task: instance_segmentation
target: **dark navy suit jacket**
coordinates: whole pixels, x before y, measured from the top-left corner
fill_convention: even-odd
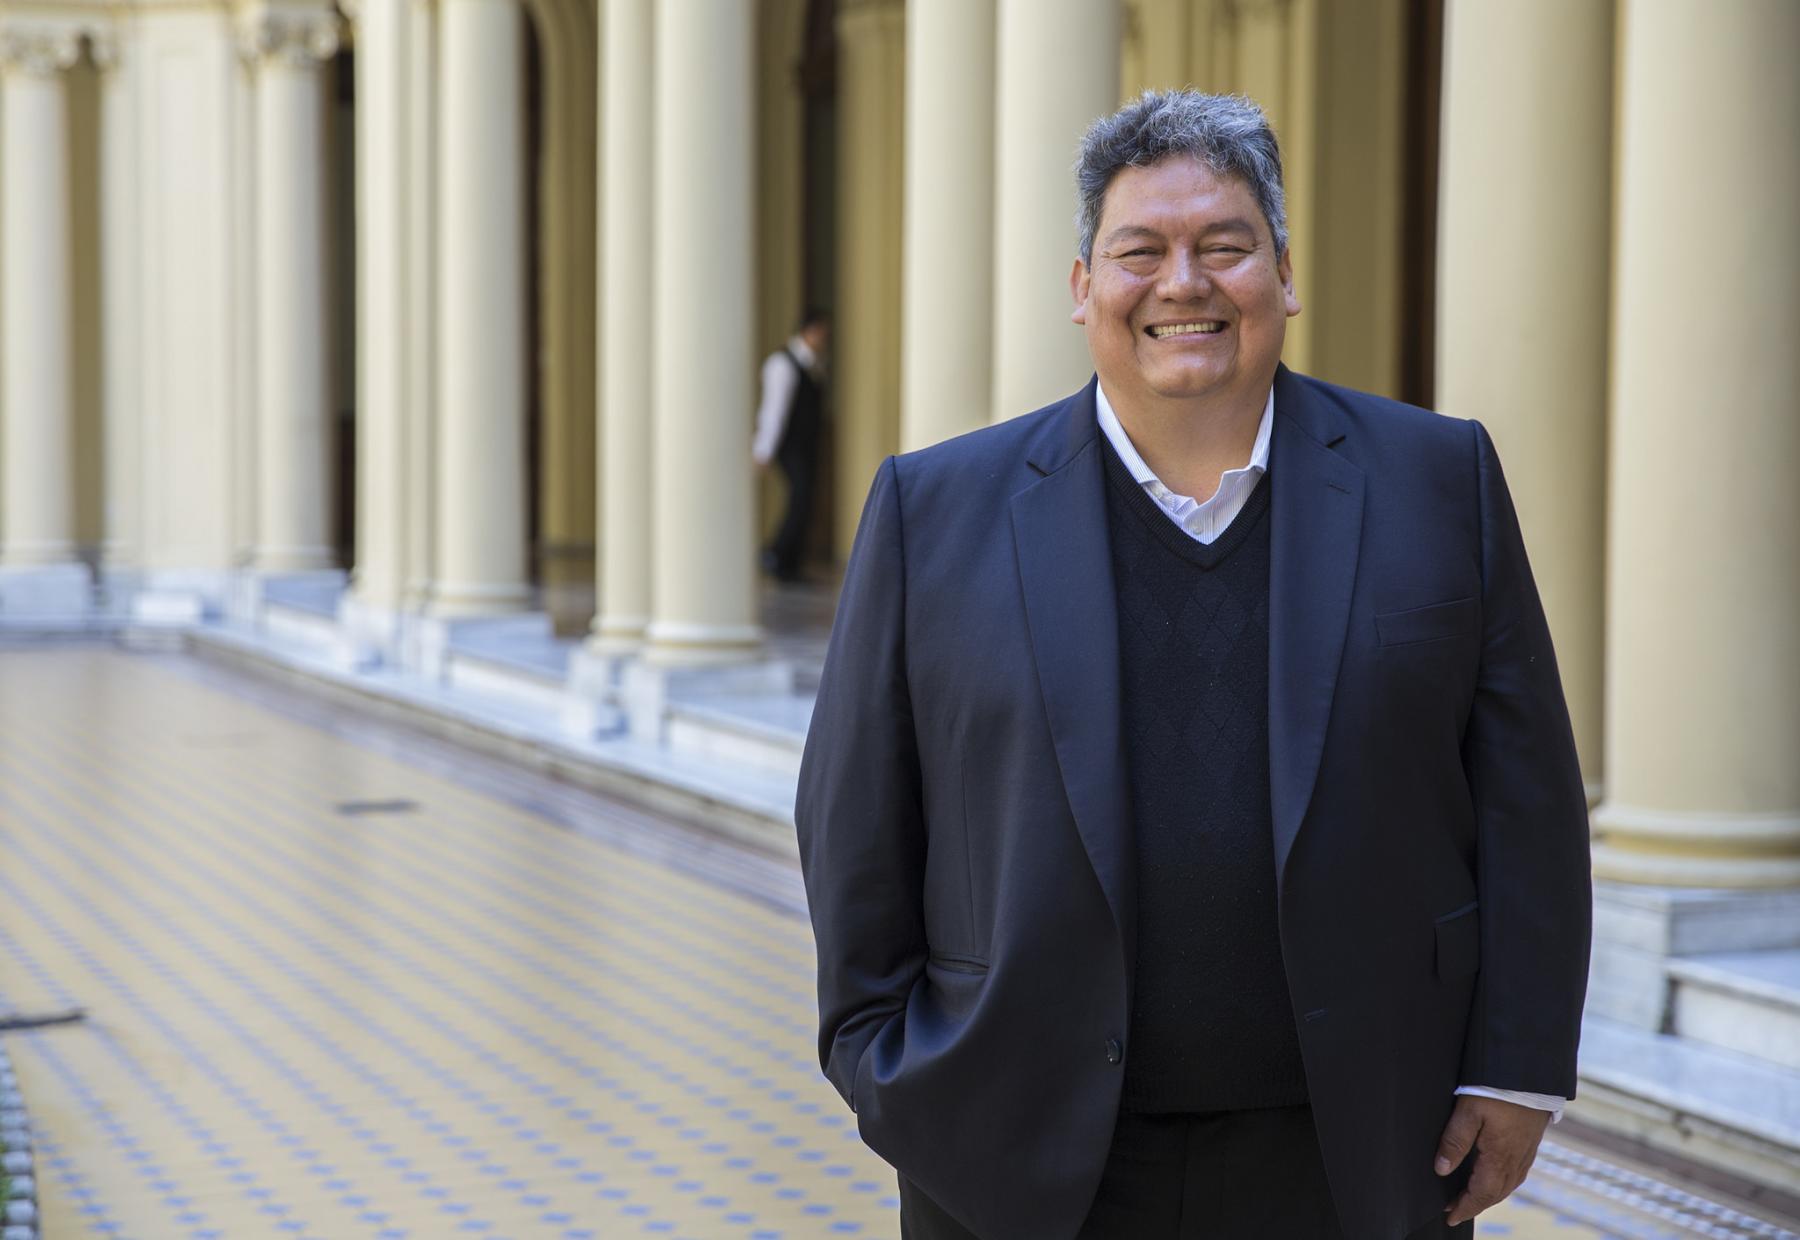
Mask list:
[[[994,1240],[1055,1240],[1075,1234],[1097,1188],[1117,1111],[1133,997],[1135,855],[1120,719],[1119,651],[1093,382],[1083,392],[1037,412],[882,464],[868,499],[843,588],[801,772],[795,819],[819,955],[820,1053],[825,1072],[856,1112],[863,1140],[973,1230]],[[1483,428],[1282,370],[1276,377],[1271,452],[1270,767],[1281,940],[1315,1119],[1334,1200],[1350,1240],[1393,1240],[1438,1216],[1450,1190],[1430,1167],[1459,1082],[1573,1097],[1591,909],[1586,801],[1550,642],[1499,462]]]

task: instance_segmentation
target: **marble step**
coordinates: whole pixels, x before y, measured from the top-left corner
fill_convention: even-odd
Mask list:
[[[1709,954],[1675,958],[1667,963],[1671,986],[1671,1030],[1679,1037],[1747,1055],[1800,1074],[1800,949]]]
[[[1651,1032],[1592,1015],[1583,1021],[1579,1091],[1569,1110],[1570,1117],[1659,1151],[1717,1169],[1790,1198],[1800,1192],[1800,1071],[1682,1037]]]
[[[811,692],[786,693],[719,693],[670,702],[667,709],[666,736],[670,751],[707,763],[737,766],[790,779],[797,778],[813,701]]]

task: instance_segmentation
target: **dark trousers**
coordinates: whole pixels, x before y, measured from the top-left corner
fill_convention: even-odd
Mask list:
[[[1077,1238],[1086,1240],[1342,1240],[1308,1106],[1197,1115],[1139,1115],[1121,1112],[1096,1198]],[[902,1240],[980,1240],[903,1176],[900,1180]],[[1452,1228],[1436,1221],[1400,1240],[1470,1240],[1473,1222]]]
[[[774,574],[780,579],[791,580],[799,577],[805,561],[805,546],[815,495],[819,436],[816,431],[795,427],[777,455],[777,463],[784,475],[788,490],[786,510],[770,548]]]

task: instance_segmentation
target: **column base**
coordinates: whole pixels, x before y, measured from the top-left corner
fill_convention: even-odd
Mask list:
[[[54,569],[81,563],[76,544],[70,540],[7,540],[0,548],[0,570],[25,570]]]
[[[644,651],[649,622],[647,617],[639,616],[618,617],[602,614],[596,618],[584,643],[584,649],[598,657],[620,657],[637,656]]]
[[[272,546],[254,548],[251,559],[251,567],[257,573],[267,575],[283,575],[334,571],[338,568],[334,549],[322,546]]]
[[[1593,861],[1595,876],[1624,882],[1681,887],[1760,888],[1800,887],[1800,814],[1780,812],[1743,814],[1657,811],[1606,801],[1591,815],[1595,834]]]
[[[532,606],[532,592],[529,586],[518,583],[492,583],[439,581],[432,585],[427,614],[441,619],[455,620],[503,616],[527,612]]]
[[[93,608],[94,599],[92,574],[86,564],[72,561],[31,566],[9,564],[0,568],[0,617],[62,618],[73,619],[88,617]]]
[[[1635,884],[1598,879],[1594,885],[1594,930],[1587,1013],[1652,1031],[1661,1031],[1667,1021],[1670,992],[1669,963],[1675,958],[1730,952],[1770,951],[1800,948],[1800,890],[1739,890]]]
[[[645,661],[654,666],[671,668],[717,666],[751,662],[760,656],[764,632],[757,624],[719,625],[654,621],[646,629]]]

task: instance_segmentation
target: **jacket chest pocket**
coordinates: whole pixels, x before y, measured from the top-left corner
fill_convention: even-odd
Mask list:
[[[1415,608],[1378,614],[1374,617],[1378,643],[1382,648],[1417,645],[1472,635],[1478,631],[1480,618],[1479,601],[1473,596]]]

